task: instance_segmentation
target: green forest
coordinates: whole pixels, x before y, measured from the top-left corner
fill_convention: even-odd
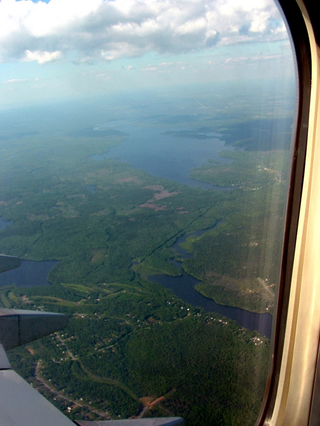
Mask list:
[[[245,150],[225,150],[219,154],[228,162],[209,161],[189,173],[193,179],[227,189],[218,191],[190,187],[154,176],[111,157],[96,162],[90,156],[104,153],[124,139],[124,134],[116,132],[103,132],[94,138],[89,134],[36,133],[13,139],[1,148],[0,167],[0,217],[11,224],[0,230],[0,252],[24,260],[59,260],[48,276],[51,286],[17,287],[13,284],[0,287],[1,305],[7,308],[33,309],[67,313],[69,317],[69,327],[48,337],[9,352],[12,367],[72,419],[100,419],[169,416],[183,416],[187,425],[225,424],[230,425],[254,424],[259,413],[268,371],[270,345],[268,339],[257,332],[244,329],[233,321],[184,302],[163,287],[148,280],[148,275],[163,274],[174,277],[186,272],[200,281],[195,290],[220,304],[239,307],[253,312],[272,313],[281,255],[281,239],[287,187],[286,169],[288,161],[288,150],[275,151],[269,145],[264,151],[252,150],[252,140]],[[183,234],[188,237],[182,246],[191,256],[183,259],[172,246]],[[183,137],[203,138],[193,123],[187,130],[176,135],[183,144]],[[193,237],[192,231],[207,230],[201,237]],[[181,261],[182,269],[175,267],[173,260]],[[20,262],[11,260],[12,269]],[[225,123],[220,121],[220,132]]]

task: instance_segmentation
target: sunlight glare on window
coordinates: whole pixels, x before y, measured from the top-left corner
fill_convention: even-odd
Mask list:
[[[86,1],[64,0],[32,1],[1,0],[0,7],[0,253],[20,258],[21,264],[0,274],[1,307],[64,312],[70,316],[68,328],[10,352],[11,366],[71,419],[83,420],[182,416],[187,425],[255,425],[262,404],[268,372],[271,334],[279,279],[297,98],[294,59],[289,36],[279,10],[272,0],[174,0]]]

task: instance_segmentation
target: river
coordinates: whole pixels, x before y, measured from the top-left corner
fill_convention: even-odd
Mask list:
[[[216,187],[206,183],[190,179],[189,174],[190,170],[206,163],[209,159],[223,163],[230,163],[231,160],[219,157],[219,152],[225,148],[224,143],[216,133],[206,133],[204,140],[190,137],[177,137],[170,133],[174,129],[167,127],[141,126],[137,123],[120,122],[108,123],[108,127],[123,131],[127,136],[120,144],[112,148],[107,153],[90,155],[91,160],[100,161],[112,158],[132,164],[135,168],[142,169],[154,176],[160,177],[193,187],[200,187],[204,189],[223,190],[232,190],[234,187]],[[165,275],[158,275],[150,276],[149,280],[162,285],[170,290],[183,300],[195,306],[201,307],[209,312],[215,312],[234,320],[240,325],[251,330],[256,330],[263,335],[271,338],[272,318],[270,314],[257,314],[238,308],[219,305],[197,292],[194,287],[199,281],[184,272],[181,277],[173,277]],[[180,247],[180,243],[184,241],[190,234],[180,238],[172,247],[183,257],[193,256]],[[195,231],[194,236],[199,237],[208,230]],[[181,264],[176,261],[176,266],[181,268]],[[105,129],[107,125],[102,125],[101,130]]]
[[[184,272],[182,276],[174,277],[163,274],[149,276],[148,279],[153,282],[160,284],[173,292],[177,296],[184,301],[196,307],[200,307],[204,309],[208,312],[214,312],[236,321],[240,326],[257,331],[261,334],[271,338],[272,324],[272,316],[267,313],[263,314],[253,313],[240,308],[220,305],[196,291],[194,286],[201,282]],[[189,236],[199,237],[222,222],[218,221],[215,226],[207,229],[190,233],[180,237],[172,247],[177,251],[182,258],[193,257],[179,245],[186,240]],[[182,269],[181,262],[172,261],[173,264]]]

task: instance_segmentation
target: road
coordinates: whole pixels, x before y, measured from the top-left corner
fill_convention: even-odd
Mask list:
[[[52,387],[46,382],[44,380],[40,375],[39,372],[41,368],[41,360],[38,360],[35,370],[35,376],[36,380],[40,383],[40,385],[46,388],[52,395],[57,397],[66,401],[71,405],[76,405],[74,406],[86,408],[90,411],[101,417],[105,420],[110,420],[112,419],[110,415],[106,412],[99,411],[88,405],[83,404],[73,400],[59,392]]]

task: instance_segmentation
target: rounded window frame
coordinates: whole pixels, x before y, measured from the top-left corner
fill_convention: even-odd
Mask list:
[[[299,95],[296,133],[288,204],[281,275],[278,296],[278,300],[273,332],[272,365],[264,403],[258,425],[275,425],[306,426],[310,424],[310,419],[315,390],[315,383],[318,355],[320,328],[320,269],[318,265],[320,258],[320,225],[317,220],[320,216],[320,188],[316,187],[320,179],[320,168],[316,168],[320,161],[320,31],[316,29],[316,16],[315,7],[311,0],[278,0],[288,25],[296,55]]]

